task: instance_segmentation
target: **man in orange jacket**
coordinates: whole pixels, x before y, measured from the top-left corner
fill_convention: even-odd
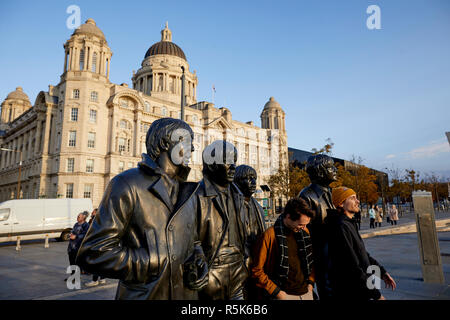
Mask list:
[[[253,253],[253,261],[251,271],[251,276],[255,281],[258,288],[263,289],[260,293],[260,298],[268,298],[284,300],[313,300],[314,273],[312,247],[309,232],[306,226],[314,216],[314,213],[303,199],[296,198],[288,201],[283,212],[278,218],[274,225],[265,231],[256,244]]]

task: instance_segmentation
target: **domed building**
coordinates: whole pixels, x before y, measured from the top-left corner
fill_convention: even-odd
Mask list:
[[[104,34],[93,19],[89,19],[74,31],[64,45],[64,65],[59,83],[39,93],[33,105],[20,86],[8,95],[1,105],[0,144],[2,148],[20,152],[1,151],[0,156],[0,201],[17,197],[24,198],[91,198],[95,207],[99,204],[108,183],[114,175],[137,165],[146,149],[145,144],[146,133],[152,122],[163,117],[181,118],[181,97],[183,72],[185,79],[185,119],[195,131],[194,151],[191,159],[189,180],[198,182],[202,177],[201,151],[211,142],[218,139],[226,139],[237,147],[239,154],[238,164],[249,164],[258,171],[258,185],[264,185],[268,176],[287,164],[287,139],[285,127],[285,114],[280,105],[272,96],[265,105],[261,114],[261,127],[256,126],[253,121],[243,122],[232,119],[232,112],[226,107],[217,108],[212,102],[197,100],[198,79],[195,71],[191,71],[186,54],[172,39],[172,33],[167,23],[161,33],[161,39],[150,46],[143,56],[139,69],[133,73],[131,80],[132,86],[111,83],[109,77],[113,53]],[[16,195],[19,164],[21,168],[21,193]]]
[[[23,91],[22,87],[17,87],[16,90],[8,94],[6,98],[1,105],[1,124],[5,124],[10,123],[16,119],[22,114],[26,111],[31,108],[31,104],[29,99],[27,95]]]

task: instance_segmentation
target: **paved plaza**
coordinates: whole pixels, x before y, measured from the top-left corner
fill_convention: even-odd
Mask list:
[[[108,279],[106,284],[91,288],[87,288],[84,284],[92,279],[90,275],[81,275],[82,288],[78,290],[68,290],[64,280],[67,276],[66,271],[68,260],[66,252],[67,244],[54,241],[50,241],[50,247],[46,249],[43,241],[22,242],[22,251],[16,251],[15,244],[0,244],[0,300],[13,299],[78,300],[107,300],[114,299],[117,284],[117,280]],[[446,283],[443,285],[423,283],[419,257],[417,237],[415,233],[385,236],[380,236],[364,239],[368,252],[384,265],[397,282],[397,289],[393,292],[382,287],[382,292],[386,298],[402,300],[407,299],[450,299],[450,232],[439,232],[438,235]]]

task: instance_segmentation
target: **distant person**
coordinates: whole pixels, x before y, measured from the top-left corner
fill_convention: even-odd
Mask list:
[[[258,239],[253,251],[253,263],[251,271],[251,275],[260,291],[259,297],[263,299],[294,300],[313,300],[314,272],[313,266],[314,262],[312,251],[312,244],[310,234],[306,226],[309,224],[315,213],[308,206],[304,199],[296,198],[288,201],[284,209],[283,213],[279,216],[274,225],[265,231],[262,236]]]
[[[391,224],[392,225],[397,225],[397,221],[399,220],[398,213],[398,211],[395,204],[393,204],[389,210],[389,216]]]
[[[383,212],[382,208],[381,208],[376,205],[375,206],[374,210],[375,212],[375,227],[381,227],[381,224],[383,220]]]
[[[67,250],[69,258],[70,265],[75,265],[75,261],[78,251],[83,240],[89,228],[89,225],[86,220],[89,214],[87,210],[78,214],[77,219],[77,223],[75,223],[69,236],[69,242]],[[72,274],[76,272],[72,271]]]
[[[375,209],[374,211],[373,205],[370,205],[369,213],[370,223],[370,228],[375,228],[375,224],[374,224],[376,216]]]
[[[93,274],[92,281],[89,282],[85,284],[87,287],[91,287],[96,286],[100,284],[104,284],[106,283],[106,279],[105,279],[100,276],[96,274]],[[91,217],[89,221],[89,225],[93,224],[92,223],[95,219],[98,208],[96,208],[92,211],[91,216]]]
[[[357,225],[358,226],[358,230],[360,230],[361,226],[361,209],[360,211],[356,212],[354,218]]]
[[[328,236],[329,246],[329,271],[332,299],[337,300],[355,301],[356,300],[385,300],[378,289],[370,285],[369,277],[371,277],[369,266],[373,268],[378,266],[381,278],[385,283],[386,288],[396,289],[396,283],[381,265],[366,251],[364,243],[355,225],[354,214],[360,210],[359,203],[355,193],[352,189],[344,187],[333,188],[332,196],[334,205],[337,209],[333,210],[329,210],[325,223]]]

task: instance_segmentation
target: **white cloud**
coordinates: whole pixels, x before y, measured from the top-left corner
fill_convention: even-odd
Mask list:
[[[431,141],[428,145],[417,148],[407,152],[408,156],[413,159],[427,158],[431,158],[441,153],[448,152],[450,152],[450,148],[448,142],[442,139],[442,140],[435,141]]]
[[[396,155],[394,154],[390,154],[385,157],[387,159],[392,159],[396,157]]]

